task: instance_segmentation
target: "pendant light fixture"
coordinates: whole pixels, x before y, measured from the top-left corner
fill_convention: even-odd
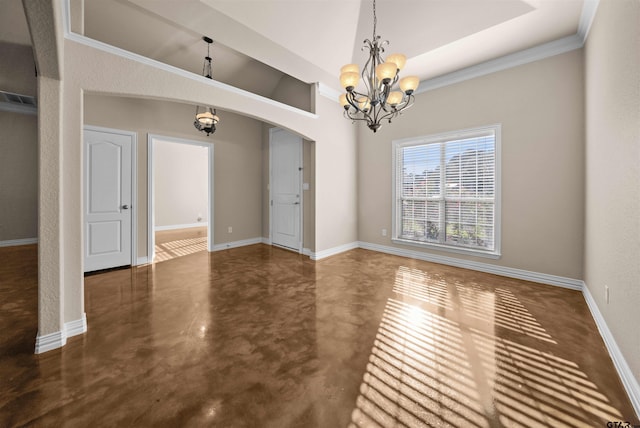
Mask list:
[[[203,107],[203,111],[200,113],[200,107],[197,105],[196,110],[194,125],[199,131],[205,132],[207,136],[216,131],[216,126],[220,120],[216,113],[216,110],[209,107]],[[207,55],[204,60],[203,67],[203,76],[212,79],[212,59],[210,56],[210,47],[213,41],[210,37],[204,36],[203,39],[207,44]]]
[[[340,95],[340,103],[344,109],[344,117],[354,121],[359,120],[366,121],[368,127],[375,133],[380,127],[383,120],[390,122],[404,110],[412,106],[415,100],[414,91],[418,88],[419,80],[418,76],[410,76],[399,79],[399,73],[406,63],[406,56],[402,54],[393,54],[388,56],[385,61],[382,56],[384,46],[390,44],[387,40],[381,42],[381,37],[376,34],[377,21],[376,10],[376,0],[373,0],[373,39],[365,39],[363,49],[369,49],[369,57],[360,76],[358,64],[347,64],[341,68],[340,81],[346,93]],[[365,86],[365,92],[358,92],[356,88],[361,77]],[[400,90],[393,87],[399,82]]]

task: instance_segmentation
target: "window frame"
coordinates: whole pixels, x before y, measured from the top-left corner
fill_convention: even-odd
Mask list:
[[[423,136],[406,138],[392,141],[392,234],[391,241],[395,244],[408,245],[422,248],[497,259],[501,257],[501,123]],[[402,219],[401,211],[402,207],[401,195],[398,195],[399,184],[403,181],[402,171],[398,171],[398,163],[401,150],[407,147],[419,146],[438,143],[445,143],[489,133],[493,132],[495,141],[494,188],[494,250],[487,250],[453,245],[444,243],[424,242],[399,237]]]

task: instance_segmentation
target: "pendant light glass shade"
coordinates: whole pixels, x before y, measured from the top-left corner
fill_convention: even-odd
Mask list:
[[[349,90],[349,88],[355,88],[357,85],[359,81],[359,76],[357,72],[347,71],[348,72],[343,72],[340,77],[341,84],[343,88]]]
[[[378,65],[375,70],[376,72],[376,76],[378,80],[384,84],[388,84],[395,76],[397,71],[397,67],[395,63],[387,62]]]
[[[389,55],[386,59],[387,62],[395,63],[397,67],[397,70],[402,70],[404,67],[406,63],[406,57],[405,55],[396,53],[396,54]]]
[[[207,108],[204,112],[200,113],[196,113],[196,119],[194,125],[197,129],[203,132],[206,132],[207,136],[212,133],[216,131],[216,126],[220,120],[216,113],[215,109]]]
[[[419,84],[419,78],[416,76],[409,76],[400,80],[399,84],[402,91],[406,93],[406,94],[410,94],[417,89],[417,88]]]

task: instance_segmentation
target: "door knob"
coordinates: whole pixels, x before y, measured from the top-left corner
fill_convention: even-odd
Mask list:
[[[294,205],[298,205],[301,203],[299,202],[294,202]]]
[[[126,209],[125,210],[129,209],[129,205],[126,205],[126,204],[122,206],[122,209]]]

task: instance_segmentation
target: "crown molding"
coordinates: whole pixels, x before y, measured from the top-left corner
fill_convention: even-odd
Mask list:
[[[584,0],[583,6],[579,23],[577,34],[581,39],[583,44],[586,42],[589,32],[597,11],[599,4],[599,0]]]
[[[576,34],[524,50],[475,65],[434,78],[422,81],[416,92],[418,94],[460,82],[511,68],[547,58],[581,48],[583,45],[581,38]]]
[[[321,82],[318,82],[318,93],[323,96],[333,101],[338,102],[339,97],[341,94],[341,92]]]

